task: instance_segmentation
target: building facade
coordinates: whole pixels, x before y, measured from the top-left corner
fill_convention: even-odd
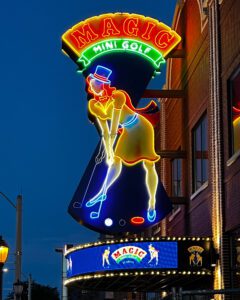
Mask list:
[[[166,236],[213,236],[215,246],[219,259],[215,269],[214,284],[208,288],[240,288],[240,195],[239,191],[240,185],[240,13],[240,1],[232,0],[188,0],[181,1],[177,5],[172,28],[178,32],[183,39],[179,48],[183,53],[176,58],[168,58],[165,90],[180,90],[184,93],[181,99],[167,98],[159,99],[161,106],[160,151],[169,150],[175,151],[176,155],[171,158],[162,158],[161,163],[161,178],[169,195],[173,197],[183,197],[185,204],[176,204],[172,213],[157,226],[153,228],[152,234]]]

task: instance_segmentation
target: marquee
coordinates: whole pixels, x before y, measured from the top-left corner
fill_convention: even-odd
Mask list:
[[[211,238],[177,238],[174,237],[170,238],[159,238],[127,240],[99,242],[92,244],[81,245],[66,249],[65,254],[67,261],[67,279],[65,284],[73,283],[71,282],[115,276],[132,276],[140,274],[153,274],[157,275],[166,274],[179,274],[186,275],[195,274],[200,275],[211,274],[212,266],[214,262],[214,252]]]

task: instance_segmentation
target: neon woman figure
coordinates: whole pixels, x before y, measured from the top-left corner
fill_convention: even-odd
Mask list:
[[[111,82],[109,78],[112,72],[111,70],[102,66],[97,66],[95,73],[88,76],[87,81],[88,92],[94,96],[89,100],[88,105],[89,112],[95,117],[101,130],[106,156],[106,160],[108,165],[108,169],[106,177],[100,190],[92,199],[88,199],[86,206],[89,207],[93,206],[97,203],[107,200],[107,191],[117,179],[121,173],[122,165],[132,166],[138,163],[142,163],[145,171],[145,178],[148,195],[148,204],[147,217],[149,222],[154,222],[156,218],[155,201],[156,203],[156,194],[158,183],[158,176],[155,168],[155,164],[160,158],[156,153],[154,147],[154,130],[152,124],[141,113],[144,109],[136,109],[132,104],[129,95],[124,91],[111,87]]]

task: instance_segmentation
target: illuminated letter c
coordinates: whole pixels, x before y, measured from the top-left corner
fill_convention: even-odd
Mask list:
[[[158,47],[162,49],[168,47],[171,43],[172,39],[174,38],[174,34],[173,36],[169,31],[164,30],[160,31],[156,36],[155,39],[155,43],[157,46]]]

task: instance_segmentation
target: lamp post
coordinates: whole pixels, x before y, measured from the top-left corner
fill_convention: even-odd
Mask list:
[[[20,300],[21,298],[21,297],[23,290],[23,286],[22,281],[21,283],[18,279],[17,283],[16,281],[13,286],[14,290],[14,295],[17,300]]]
[[[16,206],[4,193],[0,192],[0,194],[16,211],[16,250],[15,254],[16,258],[15,265],[15,282],[19,282],[21,281],[21,277],[22,257],[22,196],[20,195],[17,196],[16,201]]]
[[[66,274],[67,270],[66,265],[67,265],[66,263],[66,259],[64,255],[64,249],[62,248],[55,248],[55,250],[56,252],[61,253],[61,258],[62,262],[61,266],[62,270],[61,273],[62,271],[61,286],[61,300],[67,300],[68,298],[68,290],[66,286],[64,286],[64,281],[66,278]]]
[[[9,249],[6,243],[2,238],[0,235],[0,300],[2,300],[2,283],[3,275],[2,277],[3,271],[3,267],[5,262],[6,262],[8,254]]]

